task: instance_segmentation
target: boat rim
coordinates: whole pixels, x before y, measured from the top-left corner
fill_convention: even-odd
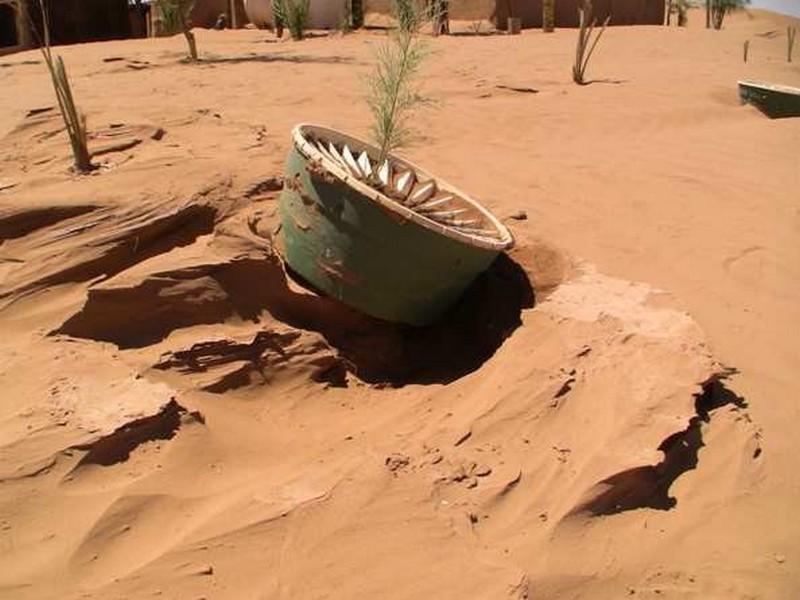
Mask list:
[[[461,232],[432,220],[414,211],[350,174],[345,169],[328,158],[305,137],[305,133],[320,134],[326,142],[353,142],[359,146],[377,150],[374,145],[334,129],[310,123],[300,123],[293,128],[292,133],[293,142],[298,151],[308,159],[323,164],[326,170],[342,182],[383,207],[425,228],[465,244],[499,252],[510,249],[514,244],[514,239],[509,229],[496,217],[480,203],[442,179],[436,178],[407,159],[391,154],[392,161],[413,170],[416,175],[435,181],[439,189],[457,196],[480,212],[499,234],[498,238],[485,237]]]
[[[741,86],[746,86],[758,88],[763,90],[789,94],[796,95],[800,95],[800,88],[779,84],[749,80],[738,80],[737,84]]]

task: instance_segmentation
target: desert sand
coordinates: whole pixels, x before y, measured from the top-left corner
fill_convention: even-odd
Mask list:
[[[800,479],[797,474],[800,337],[800,119],[772,120],[738,101],[736,79],[753,78],[800,86],[800,57],[785,61],[787,18],[755,10],[730,17],[723,31],[706,31],[694,12],[689,28],[623,27],[608,30],[588,70],[592,85],[577,87],[569,78],[576,31],[435,38],[423,85],[439,104],[417,115],[419,137],[403,154],[479,199],[513,229],[517,247],[485,273],[442,324],[417,332],[377,322],[302,288],[282,268],[276,208],[292,125],[312,121],[366,137],[369,126],[362,85],[383,31],[278,42],[268,31],[197,31],[202,63],[182,64],[183,38],[118,41],[60,48],[88,123],[98,171],[75,176],[46,70],[36,50],[0,58],[0,598],[346,599],[495,598],[800,598]],[[747,65],[741,59],[743,40],[752,40]]]

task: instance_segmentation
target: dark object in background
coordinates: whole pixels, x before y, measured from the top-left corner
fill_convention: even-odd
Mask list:
[[[610,15],[609,26],[626,25],[663,25],[666,11],[666,0],[593,0],[594,14],[600,24]],[[509,16],[520,17],[522,29],[544,27],[544,0],[494,0],[494,20],[496,28],[506,30]],[[583,4],[583,0],[556,0],[554,7],[554,28],[571,28],[579,26],[578,8]],[[454,19],[459,18],[453,14]]]
[[[800,88],[754,81],[738,81],[741,103],[753,105],[770,118],[800,117]]]
[[[51,43],[55,45],[130,38],[132,34],[130,12],[127,0],[60,0],[56,2],[49,2]]]

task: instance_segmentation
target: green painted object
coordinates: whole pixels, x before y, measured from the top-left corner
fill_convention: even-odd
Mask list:
[[[749,81],[738,81],[740,97],[743,103],[748,103],[755,106],[765,114],[771,118],[800,117],[800,88],[775,84],[764,83]]]
[[[370,315],[390,321],[420,326],[432,323],[457,301],[473,280],[491,264],[499,253],[513,245],[513,239],[507,228],[477,202],[404,160],[392,156],[384,167],[382,181],[377,165],[369,160],[378,154],[377,148],[328,128],[300,124],[293,131],[293,148],[288,157],[280,208],[285,257],[290,267],[318,289]],[[366,175],[373,167],[376,171],[372,178]]]

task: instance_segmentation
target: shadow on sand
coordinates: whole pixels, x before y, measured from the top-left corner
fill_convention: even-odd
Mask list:
[[[390,323],[364,315],[330,298],[319,296],[318,301],[329,306],[319,315],[326,315],[312,327],[324,335],[330,344],[336,348],[349,364],[349,369],[359,378],[366,382],[398,387],[407,384],[430,384],[451,382],[480,368],[521,324],[521,311],[535,305],[535,294],[532,284],[523,268],[506,254],[501,254],[489,268],[475,280],[456,305],[435,324],[423,328]],[[290,274],[298,283],[310,288],[297,274]],[[339,325],[348,321],[351,325],[344,329]]]
[[[209,55],[203,56],[198,60],[198,64],[203,65],[249,63],[253,62],[262,63],[285,62],[299,64],[353,64],[354,62],[351,58],[339,56],[314,56],[298,54],[290,54],[272,53],[264,54],[252,53],[247,55],[235,56],[217,56]]]
[[[628,82],[628,80],[621,80],[606,78],[601,79],[595,79],[587,80],[578,85],[586,86],[599,83],[617,85],[623,84]]]
[[[697,468],[699,450],[704,446],[701,425],[710,421],[712,411],[725,406],[733,406],[744,410],[748,405],[745,399],[727,388],[724,383],[725,379],[737,372],[733,368],[712,378],[702,386],[702,392],[695,396],[695,416],[690,419],[687,428],[675,433],[663,440],[657,449],[665,455],[659,464],[633,468],[616,474],[599,483],[608,488],[602,493],[572,512],[583,512],[594,516],[609,515],[641,508],[649,508],[659,510],[669,510],[677,506],[677,500],[669,494],[670,487],[683,473]],[[758,458],[761,452],[758,448],[752,458]]]

